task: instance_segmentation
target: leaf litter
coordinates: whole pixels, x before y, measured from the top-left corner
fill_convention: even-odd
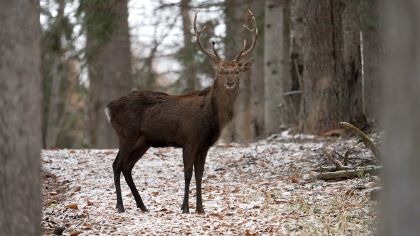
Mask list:
[[[375,230],[377,214],[376,207],[377,203],[369,198],[369,190],[379,185],[377,178],[370,176],[334,182],[327,182],[317,179],[315,169],[325,162],[321,149],[328,148],[344,153],[352,146],[352,154],[362,160],[370,157],[371,153],[357,142],[355,138],[324,138],[307,135],[291,135],[287,131],[260,141],[247,144],[214,145],[208,153],[203,180],[203,200],[206,214],[195,214],[195,182],[193,177],[190,189],[190,214],[181,214],[184,183],[181,149],[168,148],[150,149],[139,161],[133,169],[133,178],[149,212],[143,212],[136,208],[134,199],[123,177],[121,183],[125,213],[118,213],[115,208],[116,197],[111,166],[118,150],[42,150],[43,194],[43,210],[42,223],[44,235],[50,235],[55,231],[66,235],[266,235],[373,235]]]

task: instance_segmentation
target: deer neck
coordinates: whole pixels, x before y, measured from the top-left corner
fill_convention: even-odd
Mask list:
[[[238,88],[233,90],[226,90],[223,85],[221,85],[217,83],[215,83],[211,91],[211,102],[214,110],[216,111],[221,129],[222,129],[232,120],[234,113],[234,104],[238,94]],[[239,88],[239,83],[238,86]]]

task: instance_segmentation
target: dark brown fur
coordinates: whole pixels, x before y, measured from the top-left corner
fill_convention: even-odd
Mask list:
[[[133,91],[126,96],[111,102],[108,106],[111,117],[111,123],[117,132],[121,141],[126,142],[130,140],[138,140],[142,137],[142,142],[147,145],[153,147],[183,147],[187,144],[195,143],[200,146],[212,146],[218,138],[221,130],[226,123],[231,120],[233,113],[232,103],[224,104],[220,104],[216,98],[212,86],[206,89],[183,95],[173,96],[163,93],[148,91]],[[218,115],[219,109],[228,111],[228,117],[224,120],[219,120]]]
[[[147,210],[134,184],[131,173],[135,164],[150,147],[178,147],[183,149],[183,157],[185,181],[184,197],[182,207],[184,213],[189,213],[189,189],[193,169],[196,177],[196,210],[200,213],[205,212],[202,203],[201,185],[204,169],[205,160],[209,149],[218,139],[223,128],[233,118],[233,105],[239,91],[239,72],[250,69],[252,61],[243,63],[239,61],[249,56],[255,47],[258,33],[254,16],[250,10],[249,12],[253,20],[253,29],[246,28],[255,34],[250,47],[246,50],[246,40],[243,48],[235,59],[231,61],[224,61],[218,55],[213,45],[213,53],[206,50],[202,45],[199,38],[202,31],[197,31],[196,21],[197,15],[194,19],[194,29],[199,47],[209,58],[215,70],[216,77],[213,85],[207,89],[177,96],[173,96],[163,93],[148,91],[134,91],[127,95],[110,103],[105,110],[111,123],[119,136],[119,151],[113,165],[114,179],[117,196],[117,207],[119,212],[124,212],[120,183],[120,176],[122,172],[139,208],[143,211]]]
[[[114,176],[117,192],[117,207],[120,212],[124,211],[120,189],[120,172],[124,175],[139,208],[146,211],[145,207],[131,177],[131,171],[135,164],[150,147],[176,147],[183,148],[184,171],[186,178],[186,185],[184,201],[182,208],[183,212],[189,212],[188,201],[189,184],[194,168],[197,181],[197,212],[204,212],[201,197],[201,181],[204,169],[204,164],[208,149],[217,141],[224,126],[233,118],[233,104],[238,92],[239,83],[234,90],[227,90],[223,87],[225,83],[224,78],[216,80],[214,85],[206,89],[179,96],[173,96],[163,93],[148,91],[133,91],[126,96],[111,102],[108,106],[111,123],[118,135],[120,148],[116,159],[113,164]]]

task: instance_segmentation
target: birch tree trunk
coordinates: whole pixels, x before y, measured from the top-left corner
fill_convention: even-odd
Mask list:
[[[391,0],[385,0],[384,20],[386,58],[385,71],[383,75],[385,86],[383,92],[384,125],[386,129],[387,139],[384,152],[384,188],[382,220],[380,235],[420,235],[420,206],[418,202],[420,198],[420,190],[419,186],[420,174],[418,168],[420,164],[419,154],[420,150],[420,101],[419,97],[420,85],[420,27],[420,2],[416,0],[397,1]]]
[[[265,3],[265,23],[264,34],[265,54],[264,52],[265,60],[264,80],[265,88],[265,130],[267,134],[278,132],[284,123],[284,115],[281,108],[283,105],[283,96],[284,86],[283,79],[287,73],[285,70],[284,65],[285,59],[288,55],[284,55],[284,43],[285,39],[284,34],[284,1],[268,0]]]
[[[40,153],[42,136],[41,135],[41,84],[40,63],[41,59],[40,48],[39,1],[7,0],[0,0],[0,39],[1,43],[0,50],[0,160],[0,227],[2,235],[41,235],[41,230]]]

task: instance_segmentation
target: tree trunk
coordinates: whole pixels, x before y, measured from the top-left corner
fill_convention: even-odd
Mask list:
[[[386,0],[384,12],[385,46],[387,54],[384,73],[382,74],[385,84],[383,92],[383,108],[385,112],[384,122],[387,138],[384,153],[384,184],[382,200],[383,211],[380,235],[420,235],[420,206],[417,202],[420,198],[420,190],[419,186],[420,174],[418,168],[420,164],[419,154],[420,150],[420,101],[419,97],[420,85],[420,47],[419,43],[420,39],[420,2],[416,0],[399,1],[391,0]]]
[[[283,35],[284,33],[283,48],[284,52],[283,57],[283,64],[282,62],[284,72],[282,76],[283,90],[283,102],[281,107],[282,113],[282,118],[286,127],[295,127],[298,121],[299,103],[300,94],[299,89],[299,81],[297,77],[293,76],[292,43],[292,27],[291,4],[291,0],[284,0],[284,6],[283,17],[284,21],[283,26],[284,26]]]
[[[361,18],[363,58],[364,98],[364,111],[367,117],[370,118],[378,119],[380,114],[379,108],[382,100],[381,90],[382,86],[383,62],[382,58],[383,58],[382,46],[379,42],[381,41],[380,32],[379,7],[379,0],[372,0],[366,1],[361,1],[360,11],[361,9]]]
[[[241,50],[242,46],[243,27],[242,26],[244,17],[245,8],[243,4],[240,4],[239,0],[225,0],[225,21],[226,27],[225,50],[225,58],[228,60],[233,60],[237,53]],[[222,135],[222,139],[226,142],[239,141],[243,141],[245,137],[246,130],[241,130],[243,127],[245,109],[246,105],[246,101],[244,99],[244,92],[248,83],[248,76],[244,76],[242,72],[240,76],[241,76],[239,93],[234,109],[234,113],[235,115],[232,122],[223,130]]]
[[[41,221],[40,165],[41,133],[41,102],[40,45],[39,1],[30,1],[16,0],[12,1],[2,0],[0,4],[0,27],[1,31],[0,62],[0,116],[0,209],[0,227],[2,235],[41,235]]]
[[[290,62],[291,84],[285,88],[285,108],[290,116],[287,123],[291,126],[297,126],[299,123],[299,118],[300,108],[302,93],[302,88],[303,82],[302,80],[304,68],[303,67],[303,40],[304,36],[303,27],[303,20],[306,16],[304,14],[304,8],[307,1],[291,0],[290,3],[290,35],[291,39],[290,52]]]
[[[252,127],[252,105],[251,101],[252,87],[251,79],[252,81],[252,67],[250,70],[246,71],[241,75],[240,80],[240,91],[238,97],[237,107],[235,121],[235,135],[236,141],[245,142],[249,141],[255,137]],[[242,18],[246,25],[251,26],[253,21],[252,18],[245,8],[244,8],[239,11],[243,13]],[[247,29],[246,31],[242,26],[241,41],[245,38],[248,43],[248,47],[251,47],[250,43],[252,40],[252,35]],[[247,4],[245,7],[249,9],[251,7]],[[249,58],[245,58],[242,60],[246,60]]]
[[[303,84],[303,93],[300,116],[302,124],[303,132],[319,134],[338,127],[338,121],[348,121],[349,89],[344,74],[345,67],[343,61],[343,41],[341,17],[341,1],[331,1],[323,0],[321,1],[305,1],[303,25],[304,36],[303,51],[304,55],[303,60],[304,65]]]
[[[288,80],[287,78],[289,74],[286,66],[288,54],[285,48],[285,41],[288,40],[285,36],[284,21],[285,1],[267,0],[265,4],[265,26],[264,39],[265,49],[264,58],[265,66],[264,73],[265,95],[265,132],[268,134],[279,132],[281,127],[285,122],[285,113],[283,108],[284,104],[283,93],[284,89],[284,85]]]
[[[48,48],[49,49],[43,48],[43,69],[45,66],[47,71],[43,72],[45,77],[43,80],[44,86],[43,85],[44,93],[43,92],[44,100],[45,109],[43,111],[44,116],[43,133],[44,137],[43,146],[47,148],[57,147],[57,137],[62,127],[60,124],[63,117],[62,107],[67,105],[62,100],[62,82],[66,79],[65,70],[65,60],[63,60],[63,51],[62,38],[65,32],[62,28],[64,17],[64,11],[66,2],[63,0],[58,0],[57,14],[54,20],[55,21],[54,25],[58,25],[54,30],[58,32],[54,34],[48,34],[44,37],[51,37],[45,40],[56,42]]]
[[[92,147],[99,148],[111,148],[117,146],[117,136],[108,122],[104,113],[105,106],[112,100],[124,95],[130,91],[132,84],[131,65],[130,44],[128,24],[128,19],[127,0],[113,0],[99,3],[86,1],[87,47],[91,103],[90,112],[90,128]]]
[[[264,1],[258,0],[254,0],[251,4],[251,8],[256,18],[257,22],[257,26],[259,31],[258,40],[256,47],[253,53],[255,58],[251,71],[251,134],[252,138],[258,137],[262,137],[264,134],[264,92],[264,26]]]
[[[348,83],[349,95],[350,120],[359,120],[363,115],[363,102],[362,95],[363,91],[362,86],[362,72],[360,48],[360,19],[359,6],[360,0],[348,0],[344,2],[344,7],[342,17],[344,44],[344,49],[343,53],[345,66],[345,79]]]
[[[192,36],[191,31],[192,27],[190,15],[189,16],[190,8],[190,0],[181,0],[181,11],[183,30],[184,43],[184,47],[181,52],[182,61],[183,67],[183,74],[181,77],[182,80],[185,80],[185,91],[192,91],[197,89],[197,73],[196,64],[194,60],[195,54],[195,49],[194,44],[192,41]]]

